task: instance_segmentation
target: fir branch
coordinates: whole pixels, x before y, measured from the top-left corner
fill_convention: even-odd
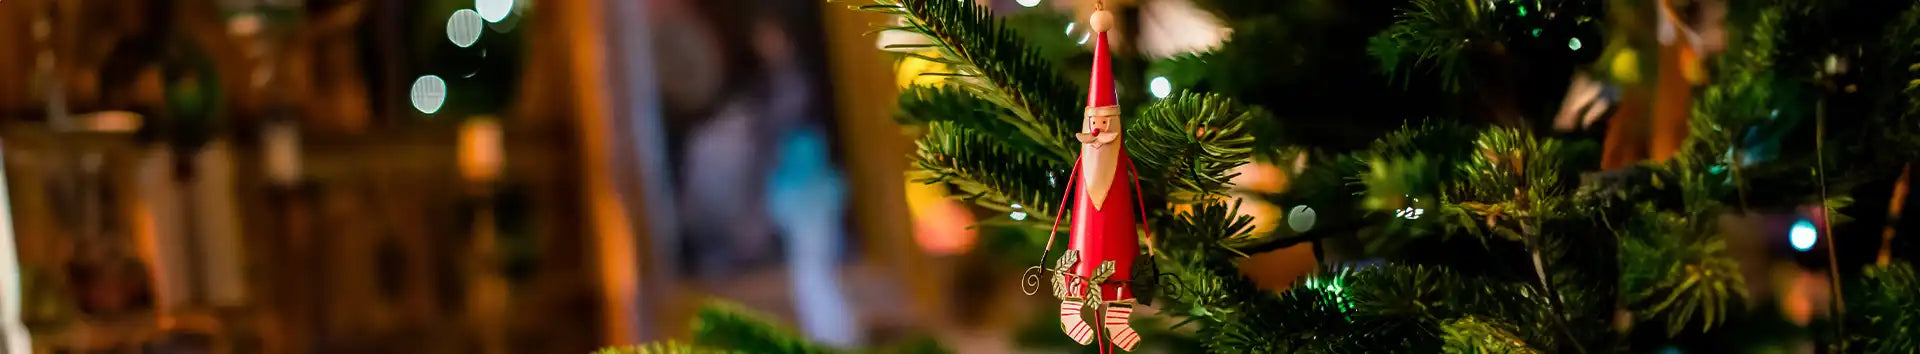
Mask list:
[[[839,351],[810,342],[795,334],[781,328],[763,316],[729,303],[714,302],[703,306],[696,316],[694,327],[694,341],[697,345],[747,353],[825,354]]]
[[[1257,240],[1252,239],[1252,216],[1239,214],[1240,201],[1236,200],[1230,205],[1218,200],[1191,205],[1191,210],[1174,213],[1172,223],[1167,223],[1162,243],[1187,243],[1177,247],[1197,252],[1205,252],[1210,256],[1226,258],[1231,254],[1235,258],[1248,256],[1238,249]]]
[[[1430,63],[1437,70],[1443,87],[1450,91],[1459,91],[1467,77],[1472,74],[1468,56],[1477,46],[1497,46],[1498,25],[1487,12],[1491,11],[1479,6],[1482,2],[1470,1],[1414,0],[1411,7],[1403,11],[1397,22],[1369,40],[1368,53],[1380,61],[1382,71],[1392,76],[1396,73],[1409,78],[1413,69]]]
[[[1403,124],[1401,128],[1375,140],[1369,145],[1366,155],[1389,158],[1398,157],[1411,157],[1421,155],[1435,155],[1445,158],[1463,156],[1474,148],[1472,141],[1479,135],[1479,131],[1451,120],[1427,119],[1416,125]]]
[[[1417,128],[1407,128],[1376,141],[1368,151],[1359,155],[1367,167],[1364,174],[1354,177],[1366,190],[1362,205],[1372,212],[1390,212],[1409,207],[1434,210],[1438,217],[1428,219],[1443,225],[1449,234],[1462,231],[1477,236],[1532,242],[1528,237],[1538,236],[1539,223],[1560,216],[1568,202],[1566,190],[1569,184],[1559,178],[1562,158],[1558,141],[1538,138],[1518,129],[1494,128],[1479,132],[1469,145],[1438,139],[1462,135],[1462,128],[1444,125],[1424,126]],[[1369,248],[1377,251],[1403,240],[1377,239]],[[1413,205],[1416,199],[1425,200],[1419,205]],[[1444,172],[1440,166],[1454,166]]]
[[[1475,142],[1476,152],[1455,167],[1456,180],[1449,188],[1451,199],[1493,205],[1510,205],[1509,210],[1527,213],[1533,217],[1548,218],[1557,215],[1560,196],[1564,194],[1565,186],[1560,179],[1559,143],[1552,139],[1537,139],[1527,132],[1509,128],[1495,128],[1485,131]]]
[[[1726,320],[1729,304],[1747,297],[1744,278],[1739,271],[1737,262],[1726,253],[1726,244],[1713,219],[1718,213],[1714,212],[1686,215],[1673,212],[1659,212],[1643,206],[1643,214],[1633,219],[1622,242],[1620,254],[1621,272],[1620,286],[1629,308],[1641,319],[1663,319],[1668,336],[1676,335],[1687,328],[1699,316],[1699,330],[1706,331]]]
[[[1018,125],[1022,123],[1008,110],[975,96],[956,85],[937,86],[913,86],[902,91],[899,96],[895,119],[899,124],[922,126],[935,122],[949,122],[989,136],[998,137],[1014,151],[1044,151],[1044,144],[1020,134]]]
[[[1399,129],[1373,141],[1366,150],[1350,157],[1361,166],[1360,174],[1351,178],[1365,189],[1362,208],[1374,211],[1391,211],[1410,206],[1413,198],[1423,198],[1429,201],[1436,201],[1443,198],[1440,192],[1443,186],[1453,184],[1454,176],[1450,173],[1443,173],[1438,166],[1449,166],[1469,157],[1475,150],[1474,142],[1481,133],[1463,125],[1441,120],[1429,120],[1416,125],[1404,125]]]
[[[1140,111],[1135,119],[1125,125],[1128,151],[1142,166],[1142,177],[1150,184],[1166,185],[1169,190],[1168,200],[1175,202],[1192,201],[1221,195],[1236,175],[1231,170],[1252,161],[1255,137],[1254,126],[1272,119],[1264,110],[1240,105],[1220,95],[1183,93],[1154,103]]]
[[[925,125],[932,122],[959,122],[973,128],[997,133],[1015,130],[1005,116],[1010,115],[1007,110],[982,99],[973,96],[956,86],[950,85],[930,86],[920,85],[908,87],[899,94],[894,116],[896,123],[904,125]]]
[[[1017,208],[1032,216],[1028,220],[1036,222],[1051,220],[1069,178],[1063,172],[1071,167],[1047,159],[1037,158],[1014,149],[999,138],[950,122],[930,122],[927,134],[916,141],[917,149],[914,159],[920,174],[914,181],[924,183],[950,183],[967,194],[964,198],[986,207],[1002,211],[1010,211]]]
[[[1199,323],[1195,335],[1210,352],[1359,352],[1362,342],[1345,340],[1344,329],[1352,327],[1347,312],[1351,303],[1341,293],[1344,271],[1321,273],[1301,280],[1326,284],[1322,286],[1296,287],[1277,294],[1256,288],[1230,261],[1218,259],[1207,261],[1195,259],[1179,271],[1177,278],[1185,284],[1175,288],[1179,292],[1169,295],[1168,312],[1184,317],[1190,323]]]
[[[1528,346],[1527,342],[1511,333],[1512,325],[1496,321],[1490,321],[1471,316],[1449,321],[1442,326],[1444,344],[1443,351],[1447,353],[1526,354],[1534,354],[1542,352]]]
[[[1920,352],[1920,312],[1913,309],[1920,309],[1920,278],[1911,264],[1901,261],[1883,265],[1869,266],[1863,271],[1853,294],[1849,295],[1848,328],[1854,331],[1848,339],[1849,352],[1890,354]]]
[[[986,7],[963,1],[929,0],[875,0],[874,4],[856,7],[863,10],[902,15],[908,23],[900,29],[928,36],[938,44],[934,50],[953,65],[955,80],[950,80],[983,99],[1010,110],[1018,120],[1017,128],[1022,134],[1046,147],[1052,160],[1071,161],[1073,128],[1079,120],[1079,90],[1055,71],[1043,56],[1027,46],[1021,35],[996,19]]]
[[[1447,345],[1447,324],[1470,320],[1487,323],[1506,332],[1503,338],[1542,348],[1554,348],[1550,327],[1543,326],[1546,309],[1541,296],[1522,284],[1497,282],[1475,277],[1463,277],[1438,267],[1383,265],[1354,270],[1346,268],[1324,271],[1300,279],[1295,286],[1276,294],[1252,288],[1229,262],[1217,259],[1212,262],[1186,263],[1178,278],[1187,283],[1169,304],[1171,311],[1206,325],[1195,333],[1215,352],[1437,352]]]
[[[593,352],[593,354],[723,354],[728,352],[689,345],[671,341],[665,341],[632,346],[603,348]]]
[[[1166,311],[1184,317],[1187,323],[1200,323],[1195,335],[1211,352],[1313,352],[1305,342],[1318,329],[1344,322],[1345,317],[1336,298],[1328,292],[1291,291],[1282,296],[1260,289],[1239,272],[1237,263],[1247,255],[1235,249],[1250,236],[1251,218],[1237,213],[1238,204],[1229,207],[1219,202],[1198,204],[1192,210],[1176,213],[1175,220],[1159,240],[1167,268],[1173,275],[1167,294]],[[1321,344],[1345,345],[1336,341]],[[1289,334],[1301,337],[1281,338]]]

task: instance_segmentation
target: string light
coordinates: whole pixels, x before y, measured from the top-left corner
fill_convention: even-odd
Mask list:
[[[1568,44],[1569,48],[1574,51],[1579,51],[1582,47],[1582,43],[1580,39],[1576,37],[1577,38],[1571,38]]]
[[[1150,79],[1149,87],[1150,93],[1157,98],[1165,98],[1170,95],[1172,88],[1169,80],[1163,76]]]
[[[1017,3],[1025,7],[1034,7],[1040,4],[1041,0],[1017,0]]]
[[[1014,210],[1009,213],[1009,217],[1014,220],[1019,221],[1025,220],[1029,215],[1023,211],[1022,205],[1018,204],[1011,204],[1010,207]]]
[[[1797,251],[1804,252],[1811,250],[1816,243],[1818,236],[1818,232],[1810,221],[1802,219],[1792,225],[1789,234],[1789,240],[1792,247]]]

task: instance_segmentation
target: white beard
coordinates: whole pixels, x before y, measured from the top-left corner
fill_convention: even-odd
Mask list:
[[[1103,206],[1105,198],[1113,182],[1119,164],[1118,157],[1119,152],[1123,147],[1120,139],[1116,138],[1111,142],[1099,145],[1091,144],[1082,144],[1081,157],[1083,161],[1083,170],[1080,175],[1080,182],[1089,199],[1096,210],[1100,210]]]

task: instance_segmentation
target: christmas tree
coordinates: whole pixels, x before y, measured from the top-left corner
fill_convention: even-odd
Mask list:
[[[1819,266],[1832,273],[1832,320],[1812,325],[1812,340],[1828,352],[1914,353],[1920,345],[1920,282],[1898,249],[1912,241],[1835,243],[1832,229],[1848,215],[1886,212],[1849,207],[1861,186],[1904,179],[1905,165],[1920,155],[1920,4],[1863,0],[1750,0],[1727,5],[1723,50],[1708,48],[1677,11],[1685,1],[1501,0],[1314,1],[1200,0],[1231,32],[1226,41],[1204,52],[1166,57],[1114,52],[1127,153],[1136,164],[1153,254],[1134,286],[1201,347],[1211,352],[1644,352],[1683,336],[1749,351],[1729,320],[1754,317],[1741,262],[1728,254],[1727,218],[1808,207],[1818,220]],[[1086,88],[1084,47],[1056,33],[1070,19],[1002,18],[970,0],[873,0],[851,6],[901,19],[880,31],[914,35],[883,49],[939,67],[899,95],[897,121],[920,132],[913,158],[920,182],[946,184],[980,207],[1023,216],[1002,222],[1042,240],[1056,219],[1077,156]],[[832,352],[721,308],[703,314],[694,344],[635,347],[636,352],[698,352],[703,349],[784,352]],[[1255,201],[1293,208],[1286,227],[1258,233],[1232,193],[1237,167],[1254,163],[1288,166],[1286,191],[1259,194]],[[1247,256],[1305,243],[1324,256],[1319,270],[1284,290],[1261,289],[1238,268]],[[1583,89],[1618,88],[1617,108],[1581,106]],[[1880,249],[1877,262],[1842,262],[1834,248]],[[1163,85],[1185,91],[1158,97],[1136,88]],[[931,345],[881,351],[938,351]],[[1123,32],[1131,12],[1121,8]],[[1605,124],[1579,128],[1599,116]]]

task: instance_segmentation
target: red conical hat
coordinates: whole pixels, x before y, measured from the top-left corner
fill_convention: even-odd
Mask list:
[[[1110,12],[1103,10],[1098,10],[1090,18],[1090,28],[1096,31],[1093,35],[1095,43],[1093,51],[1094,57],[1092,64],[1088,107],[1102,107],[1116,105],[1117,97],[1114,92],[1109,50],[1107,38],[1107,31],[1111,28],[1112,16]]]

